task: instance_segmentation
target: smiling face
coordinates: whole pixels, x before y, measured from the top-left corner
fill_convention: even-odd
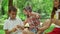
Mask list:
[[[54,7],[56,7],[56,9],[59,5],[59,0],[54,0]]]
[[[24,14],[27,15],[31,15],[31,12],[28,10],[23,10]]]
[[[24,14],[27,15],[28,15],[28,12],[25,10],[23,10]]]

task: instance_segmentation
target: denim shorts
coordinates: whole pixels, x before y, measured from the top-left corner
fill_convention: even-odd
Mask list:
[[[34,28],[35,29],[29,30],[35,34],[37,34],[38,31]],[[45,34],[43,32],[40,34]]]
[[[37,34],[37,30],[34,28],[29,31],[34,32],[32,33]]]

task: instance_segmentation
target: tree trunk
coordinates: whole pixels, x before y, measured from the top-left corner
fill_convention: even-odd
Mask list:
[[[9,0],[8,7],[11,6],[13,6],[13,0]]]
[[[1,6],[1,11],[3,16],[5,13],[3,6]]]

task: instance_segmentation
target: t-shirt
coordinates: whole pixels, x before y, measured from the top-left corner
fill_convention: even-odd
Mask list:
[[[59,14],[60,10],[59,8],[56,12],[56,19],[59,19]]]
[[[41,15],[34,13],[33,14],[33,15],[28,18],[27,19],[27,23],[29,23],[29,27],[30,25],[29,29],[33,29],[36,28],[36,30],[38,26],[39,28],[40,24],[40,17],[38,18],[36,17]]]
[[[24,26],[24,25],[21,19],[17,18],[15,20],[11,20],[10,18],[5,21],[3,29],[6,30],[6,29],[11,30],[18,25],[23,26]],[[22,34],[22,30],[19,30],[19,29],[15,32],[11,32],[11,34]]]

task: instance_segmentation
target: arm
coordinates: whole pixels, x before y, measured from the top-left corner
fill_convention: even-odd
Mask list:
[[[38,20],[40,17],[40,16],[37,12],[36,17]]]
[[[32,12],[33,17],[34,15],[38,20],[40,18],[40,14],[38,13]]]
[[[9,34],[11,33],[7,30],[5,30],[5,34]]]
[[[24,30],[24,24],[22,20],[20,18],[19,20],[19,24],[18,22],[17,28],[21,29],[19,30]]]
[[[27,22],[27,18],[24,22],[24,26]]]
[[[53,19],[48,19],[44,22],[46,23],[43,23],[43,26],[39,29],[43,31],[49,28],[52,23],[55,23],[59,20]]]
[[[11,30],[5,30],[5,34],[11,34],[9,33],[14,32],[18,29],[14,28]]]
[[[41,31],[43,31],[49,28],[52,23],[49,19],[48,20],[47,19],[41,28],[38,29]]]
[[[3,29],[5,30],[5,34],[10,34],[10,31],[8,31],[8,21],[6,19],[4,25]]]

